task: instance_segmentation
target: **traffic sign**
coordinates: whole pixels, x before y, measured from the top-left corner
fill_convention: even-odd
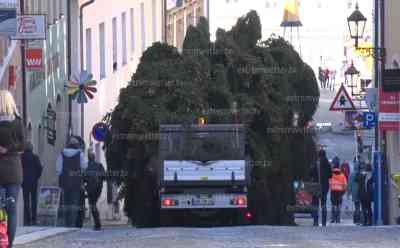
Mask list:
[[[351,98],[347,92],[344,86],[342,85],[339,90],[331,105],[330,110],[331,111],[351,111],[356,109],[354,104]]]
[[[92,135],[96,141],[103,142],[105,140],[107,132],[108,132],[108,128],[107,124],[101,122],[96,124],[95,124],[92,129]]]
[[[363,115],[363,127],[369,129],[374,128],[376,124],[376,114],[373,112],[364,112]]]

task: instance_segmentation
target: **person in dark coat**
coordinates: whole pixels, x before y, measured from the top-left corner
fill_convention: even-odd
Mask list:
[[[84,181],[87,194],[89,202],[90,208],[95,224],[94,229],[97,230],[101,230],[101,223],[98,209],[97,208],[97,203],[102,191],[104,181],[106,177],[106,173],[104,168],[102,164],[95,161],[95,154],[90,150],[88,153],[88,166],[86,170]]]
[[[330,164],[326,156],[325,150],[321,149],[319,152],[319,156],[318,165],[314,166],[311,171],[311,177],[314,182],[319,182],[321,189],[319,197],[313,197],[313,213],[314,225],[317,226],[319,225],[318,219],[319,205],[321,205],[322,213],[322,225],[326,227],[327,211],[326,203],[327,201],[327,196],[329,189],[329,180],[332,176],[332,172]]]
[[[83,182],[82,177],[82,171],[86,169],[87,165],[87,162],[83,153],[79,146],[79,142],[76,138],[72,137],[69,141],[67,146],[60,154],[57,159],[56,164],[56,171],[59,176],[59,183],[60,187],[63,191],[63,214],[66,227],[77,227],[78,219],[78,215],[81,208],[81,190]]]
[[[369,225],[368,226],[372,225],[372,212],[373,190],[373,178],[371,164],[367,164],[366,167],[366,171],[362,172],[362,176],[360,177],[359,190],[359,195],[361,202],[362,210],[364,218],[364,222],[363,225],[365,226]]]
[[[5,192],[7,198],[11,198],[14,200],[5,208],[8,215],[8,227],[7,231],[9,242],[9,248],[13,246],[17,225],[17,211],[18,195],[23,179],[23,172],[21,162],[20,153],[22,153],[24,149],[25,139],[25,131],[23,122],[20,116],[13,97],[9,91],[4,90],[0,90],[0,190]]]
[[[28,142],[25,146],[25,152],[21,155],[21,159],[23,170],[23,180],[22,187],[23,191],[24,207],[24,225],[28,226],[31,225],[36,225],[37,209],[37,197],[38,183],[40,176],[41,178],[43,168],[39,158],[36,154],[33,153],[33,145]]]

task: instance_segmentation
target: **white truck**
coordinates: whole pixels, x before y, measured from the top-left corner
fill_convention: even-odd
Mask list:
[[[251,215],[247,210],[248,200],[247,188],[250,181],[249,165],[245,158],[245,129],[243,125],[235,124],[212,124],[208,125],[193,125],[186,127],[179,125],[160,125],[160,145],[159,154],[160,158],[159,183],[160,215],[161,225],[176,224],[196,224],[200,222],[230,224],[245,224],[250,221]]]

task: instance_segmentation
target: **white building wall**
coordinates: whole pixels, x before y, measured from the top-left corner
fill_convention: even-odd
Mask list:
[[[84,10],[83,30],[85,35],[87,29],[91,28],[91,52],[86,52],[86,37],[84,37],[84,55],[91,54],[91,72],[97,82],[97,91],[94,98],[85,105],[85,115],[84,138],[87,144],[92,144],[92,147],[96,153],[97,159],[106,166],[104,151],[101,149],[103,144],[92,140],[91,133],[92,128],[97,122],[101,122],[104,116],[114,108],[118,102],[119,93],[121,88],[126,87],[136,69],[143,51],[153,44],[154,41],[161,41],[163,34],[163,0],[149,1],[151,0],[115,0],[111,2],[108,0],[96,0],[93,4],[88,6]],[[99,28],[100,23],[105,23],[105,77],[100,79],[100,51]],[[117,70],[113,70],[113,43],[112,21],[115,16],[117,20]],[[102,215],[107,214],[106,201],[105,194],[107,189],[104,186],[102,199],[100,201]],[[75,110],[74,126],[80,126],[80,110],[76,103],[73,103]],[[126,38],[127,63],[123,65],[123,38]],[[72,57],[74,60],[73,64],[79,64],[79,49],[74,49]],[[122,12],[126,14],[126,35],[123,35],[122,26]],[[131,35],[131,9],[134,8],[134,36]],[[143,11],[144,22],[142,26],[141,9],[141,3],[144,6]],[[134,38],[134,48],[132,51],[132,38]],[[75,67],[73,71],[78,72],[80,69]],[[87,1],[80,0],[80,4]],[[141,30],[143,25],[146,30]],[[155,12],[156,18],[152,17]],[[156,25],[152,24],[155,19]],[[76,48],[80,45],[72,46]],[[142,40],[145,41],[144,47]],[[151,5],[154,2],[156,6]]]

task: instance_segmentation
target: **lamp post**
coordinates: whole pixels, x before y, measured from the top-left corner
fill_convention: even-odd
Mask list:
[[[370,56],[374,58],[375,68],[375,88],[377,88],[377,106],[375,110],[377,118],[377,125],[375,125],[375,149],[376,155],[374,156],[375,168],[377,171],[377,177],[375,182],[377,186],[377,190],[375,192],[377,202],[375,206],[376,220],[377,225],[383,225],[383,217],[382,204],[383,198],[382,193],[383,182],[381,158],[381,145],[379,125],[379,105],[380,81],[381,79],[379,75],[379,62],[383,66],[386,55],[386,49],[383,47],[358,47],[358,39],[360,39],[364,36],[365,26],[368,19],[361,13],[357,2],[355,11],[347,18],[348,25],[349,27],[350,37],[355,40],[355,47],[357,51],[359,51],[366,56]],[[381,39],[378,33],[379,29],[378,22],[382,23],[384,14],[383,7],[383,1],[379,6],[379,0],[374,0],[375,2],[374,14],[375,22],[375,43],[380,45]],[[381,29],[383,29],[383,25],[381,25]]]
[[[357,83],[355,86],[354,83],[354,77],[356,76],[358,80],[358,76],[359,78],[360,73],[355,67],[353,62],[352,60],[351,66],[346,70],[344,74],[345,74],[346,80],[347,82],[347,78],[349,75],[351,84],[349,86],[351,89],[351,93],[353,97],[355,94],[353,90],[353,88],[357,87]]]
[[[359,9],[359,6],[357,2],[355,11],[347,18],[348,25],[351,39],[355,39],[355,46],[356,50],[361,52],[363,54],[368,57],[371,56],[375,59],[380,61],[384,60],[386,54],[385,50],[387,49],[380,47],[358,47],[359,43],[358,41],[363,38],[367,19],[362,13]]]

